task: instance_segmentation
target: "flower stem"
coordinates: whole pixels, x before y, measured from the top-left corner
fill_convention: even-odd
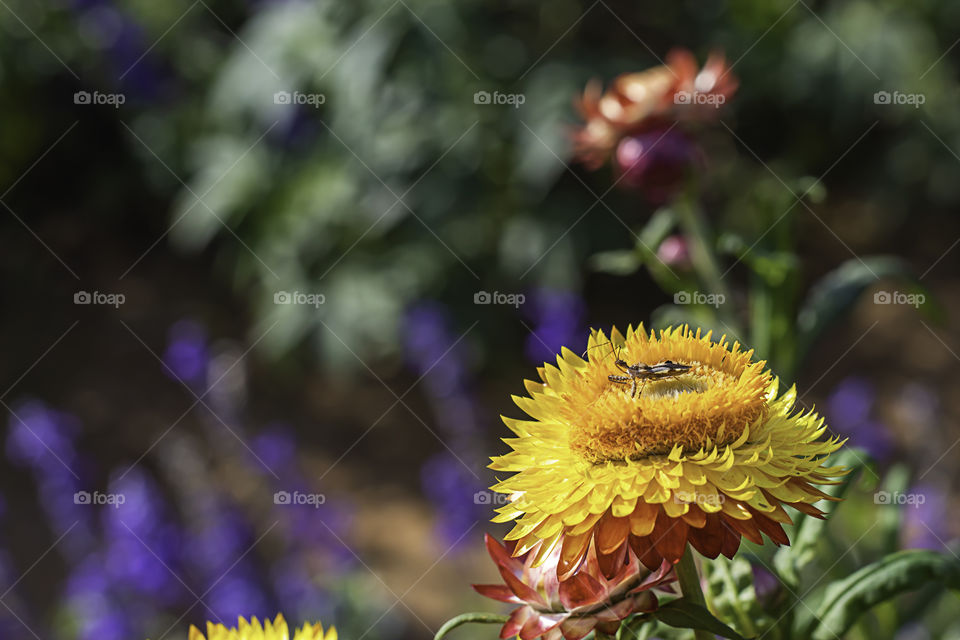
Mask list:
[[[440,640],[455,628],[461,625],[469,623],[502,624],[508,620],[508,616],[504,615],[476,612],[471,613],[464,613],[449,620],[440,627],[433,640]]]
[[[738,334],[737,322],[725,303],[732,301],[718,264],[712,242],[701,212],[697,197],[697,188],[692,182],[686,192],[675,201],[674,207],[677,217],[689,244],[691,261],[702,285],[721,302],[716,307],[716,314],[720,322],[733,334]]]
[[[683,598],[692,603],[706,608],[706,602],[701,587],[700,578],[690,546],[688,545],[681,559],[675,567]],[[694,629],[695,640],[712,640],[711,634],[707,631]]]
[[[697,200],[695,187],[691,187],[688,192],[679,198],[675,206],[678,217],[689,242],[691,259],[698,273],[711,293],[727,296],[728,292],[717,263],[707,229],[702,217]]]

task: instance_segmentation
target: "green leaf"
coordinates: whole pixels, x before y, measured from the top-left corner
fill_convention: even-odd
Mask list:
[[[594,271],[614,275],[623,276],[630,275],[636,272],[644,263],[643,257],[635,250],[618,250],[606,251],[597,253],[590,257],[589,262],[589,267]]]
[[[902,593],[918,589],[934,582],[952,589],[960,588],[960,563],[953,557],[927,550],[908,550],[892,554],[863,568],[844,579],[830,584],[825,591],[822,603],[812,619],[806,621],[803,628],[797,631],[796,636],[816,640],[834,640],[850,629],[860,616],[879,604]]]
[[[677,279],[658,259],[656,252],[660,244],[670,233],[676,223],[676,214],[670,208],[661,208],[655,212],[637,236],[637,241],[634,249],[598,252],[589,259],[589,265],[592,270],[621,276],[634,274],[644,263],[650,268],[658,282],[666,277],[668,284]],[[675,283],[671,286],[664,287],[668,292],[677,287]]]
[[[674,293],[678,291],[696,286],[694,278],[692,274],[676,267],[672,268],[663,262],[657,254],[660,245],[673,230],[677,223],[677,215],[674,209],[665,207],[657,210],[650,219],[637,238],[636,251],[643,259],[651,276],[660,287],[667,293]]]
[[[773,563],[781,579],[792,589],[796,589],[799,583],[799,571],[816,557],[817,546],[822,538],[827,519],[821,519],[801,514],[794,518],[796,524],[791,545],[779,549],[774,556]],[[842,466],[850,469],[849,473],[841,479],[840,484],[822,486],[821,490],[832,496],[843,497],[855,479],[866,466],[867,454],[861,450],[845,447],[825,461],[825,466]],[[839,503],[834,501],[823,501],[818,507],[829,517]]]
[[[623,623],[618,630],[616,637],[619,640],[649,640],[653,635],[656,630],[658,623],[647,615],[643,614],[635,617]]]
[[[796,271],[799,267],[797,256],[792,253],[781,251],[770,251],[755,246],[751,247],[741,236],[729,232],[723,234],[718,241],[718,250],[722,253],[736,256],[739,261],[745,264],[771,286],[776,287],[784,283],[790,273]]]
[[[797,321],[798,333],[798,354],[805,356],[823,333],[853,307],[864,291],[884,279],[895,279],[904,282],[909,293],[923,294],[925,301],[917,307],[935,321],[943,317],[943,312],[930,293],[912,273],[908,265],[901,259],[891,256],[873,256],[860,259],[851,259],[821,278],[812,288],[798,315]]]
[[[752,565],[741,554],[730,560],[721,556],[714,560],[703,563],[703,570],[707,578],[707,597],[711,607],[726,619],[731,620],[737,631],[749,635],[755,635],[773,621],[763,611],[758,602],[754,586]]]
[[[733,640],[744,640],[742,636],[715,617],[704,607],[690,602],[682,598],[670,602],[662,606],[651,615],[670,627],[703,630]]]
[[[878,508],[877,523],[878,538],[882,541],[882,548],[884,553],[891,553],[898,550],[902,523],[903,523],[905,505],[885,505]],[[889,494],[903,494],[907,492],[910,484],[911,471],[907,465],[901,463],[894,465],[887,471],[879,488]]]
[[[640,233],[637,245],[640,249],[643,249],[648,256],[652,255],[663,241],[670,233],[676,224],[677,220],[676,214],[672,209],[664,207],[657,210],[651,217]]]

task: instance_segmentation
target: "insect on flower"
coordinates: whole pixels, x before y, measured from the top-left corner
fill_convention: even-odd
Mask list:
[[[616,384],[624,385],[631,384],[631,399],[638,395],[638,381],[642,381],[639,390],[641,397],[647,381],[652,380],[660,380],[675,377],[683,374],[692,369],[691,365],[677,363],[671,360],[665,360],[653,365],[646,365],[643,361],[630,366],[626,361],[619,357],[619,350],[614,350],[615,361],[614,365],[626,375],[620,375],[612,374],[608,375],[608,380]]]

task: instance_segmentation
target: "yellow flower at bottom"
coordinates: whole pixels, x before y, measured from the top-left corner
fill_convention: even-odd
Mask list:
[[[241,617],[237,628],[228,628],[221,624],[207,623],[206,636],[194,626],[190,626],[188,640],[291,640],[287,624],[282,615],[278,614],[272,622],[267,620],[262,624],[254,617],[249,623]],[[334,627],[329,627],[325,633],[322,626],[319,622],[314,624],[306,623],[294,633],[292,640],[337,640],[337,633]]]
[[[843,444],[835,438],[820,440],[827,428],[815,413],[794,413],[795,389],[778,397],[778,381],[761,362],[752,362],[753,352],[683,327],[647,334],[642,326],[623,335],[614,329],[609,339],[601,332],[591,332],[587,361],[564,348],[556,365],[539,368],[541,382],[525,382],[531,397],[513,397],[516,403],[532,420],[503,419],[517,437],[504,440],[514,450],[492,460],[491,469],[514,473],[492,489],[511,495],[494,522],[517,521],[506,539],[517,541],[515,555],[534,550],[540,563],[557,544],[562,546],[557,572],[562,581],[576,574],[593,540],[601,566],[615,572],[630,550],[651,570],[665,560],[677,562],[689,543],[706,557],[734,556],[742,536],[760,545],[763,533],[777,544],[790,544],[781,525],[792,522],[783,504],[820,518],[823,513],[812,504],[828,496],[812,485],[830,483],[845,470],[822,466],[824,458]],[[641,363],[649,367],[669,361],[675,365],[669,376],[655,377],[644,366],[633,370],[642,374],[634,385],[628,366]]]

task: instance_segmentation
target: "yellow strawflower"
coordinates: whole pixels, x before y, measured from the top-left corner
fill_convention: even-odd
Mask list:
[[[825,457],[843,444],[836,438],[821,439],[827,429],[818,414],[793,411],[797,391],[792,388],[778,398],[778,381],[751,352],[683,326],[648,334],[642,326],[623,335],[614,328],[609,339],[601,332],[590,332],[587,361],[564,347],[556,365],[539,368],[540,382],[525,381],[530,396],[513,398],[531,420],[503,419],[517,437],[504,440],[513,451],[494,458],[490,468],[514,474],[495,485],[493,490],[511,495],[508,503],[497,509],[496,522],[517,521],[506,540],[516,540],[515,556],[534,550],[539,562],[561,544],[557,573],[562,581],[576,574],[593,540],[601,568],[611,575],[623,564],[629,549],[652,571],[664,560],[678,562],[688,542],[705,557],[734,556],[743,537],[762,545],[764,533],[777,545],[790,543],[781,525],[792,522],[783,504],[820,518],[823,514],[813,504],[827,496],[813,485],[830,483],[845,470],[821,465]],[[624,363],[635,366],[636,383]]]

